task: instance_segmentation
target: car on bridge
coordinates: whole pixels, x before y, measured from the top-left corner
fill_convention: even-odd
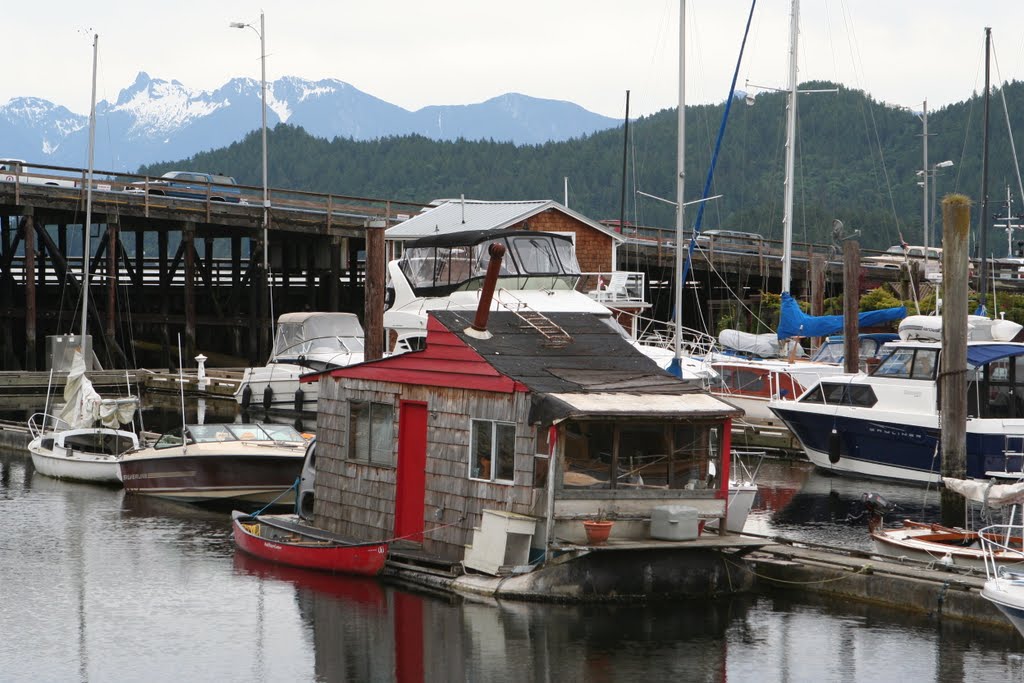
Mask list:
[[[159,179],[134,182],[125,188],[127,192],[147,192],[152,195],[180,198],[241,203],[248,203],[244,198],[233,177],[223,175],[192,171],[171,171],[163,174]]]
[[[25,184],[75,188],[80,185],[74,178],[51,175],[28,166],[26,161],[20,159],[0,158],[0,181],[7,182],[18,182]],[[110,189],[109,184],[104,188],[96,187],[96,189]]]
[[[766,250],[763,237],[756,233],[727,230],[712,229],[700,232],[696,239],[696,246],[704,251],[726,252],[764,254]]]

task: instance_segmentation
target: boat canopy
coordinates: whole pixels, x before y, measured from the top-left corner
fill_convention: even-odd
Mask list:
[[[977,345],[969,344],[967,351],[967,361],[969,365],[976,367],[990,363],[996,360],[1024,355],[1024,344],[1014,343],[1007,343],[1005,344],[979,344]]]
[[[501,243],[507,249],[499,273],[500,286],[509,289],[523,289],[540,287],[573,289],[581,273],[571,237],[559,234],[517,230],[513,231],[478,230],[427,236],[410,242],[403,253],[400,267],[417,296],[444,296],[460,289],[478,289],[482,284],[490,259],[488,251],[492,243]],[[537,278],[543,279],[543,283],[531,282],[529,287],[524,284]]]
[[[997,484],[988,480],[969,480],[947,477],[943,477],[943,482],[946,487],[962,495],[970,501],[982,503],[989,507],[1000,507],[1008,505],[1024,503],[1024,481],[1013,484]]]
[[[844,315],[812,316],[801,311],[799,305],[787,291],[781,295],[780,321],[777,331],[778,340],[794,337],[825,337],[842,331],[844,326]],[[870,327],[901,319],[907,315],[906,308],[901,306],[873,311],[863,312],[858,315],[858,324],[862,327]]]
[[[313,353],[362,352],[363,346],[364,331],[356,314],[335,312],[301,312],[281,315],[278,320],[273,353],[273,359],[281,356],[292,357]]]

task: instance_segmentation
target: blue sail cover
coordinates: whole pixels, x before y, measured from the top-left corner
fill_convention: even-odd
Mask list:
[[[823,337],[841,332],[844,325],[844,315],[814,316],[804,313],[788,292],[784,292],[781,296],[780,320],[777,332],[778,339],[786,339],[794,337]],[[860,327],[870,327],[904,318],[907,314],[906,307],[898,307],[860,313],[858,317]]]

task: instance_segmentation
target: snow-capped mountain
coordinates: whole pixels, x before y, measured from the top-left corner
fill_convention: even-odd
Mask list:
[[[283,122],[299,126],[316,136],[327,138],[341,137],[366,140],[395,135],[419,134],[436,140],[487,139],[532,145],[578,137],[619,125],[617,120],[595,114],[569,102],[533,98],[519,94],[506,94],[478,104],[458,106],[431,106],[412,112],[372,96],[342,81],[333,79],[314,81],[287,76],[267,84],[267,127]],[[212,91],[194,90],[177,81],[156,79],[141,71],[132,85],[121,91],[115,102],[98,102],[95,167],[102,170],[133,171],[143,164],[186,158],[198,152],[230,145],[260,126],[260,82],[239,77]],[[76,167],[86,166],[88,117],[42,99],[22,96],[0,106],[0,156],[26,159],[33,162]]]

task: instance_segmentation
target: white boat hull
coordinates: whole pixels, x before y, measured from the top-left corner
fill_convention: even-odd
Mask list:
[[[121,484],[119,459],[115,456],[88,454],[57,454],[51,449],[41,448],[40,439],[35,439],[28,445],[35,471],[41,474],[53,478],[104,484]]]
[[[982,591],[982,596],[994,604],[1011,622],[1021,635],[1024,635],[1024,583],[1000,578],[993,578],[986,581]]]
[[[250,390],[249,399],[249,406],[280,409],[295,409],[316,412],[318,397],[318,384],[314,382],[303,384],[299,381],[300,376],[314,372],[309,367],[289,364],[272,364],[264,367],[248,368],[244,371],[243,378],[235,394],[235,400],[240,405],[245,406],[246,389]],[[271,391],[269,405],[265,393],[268,387]],[[300,401],[297,393],[302,392]]]

